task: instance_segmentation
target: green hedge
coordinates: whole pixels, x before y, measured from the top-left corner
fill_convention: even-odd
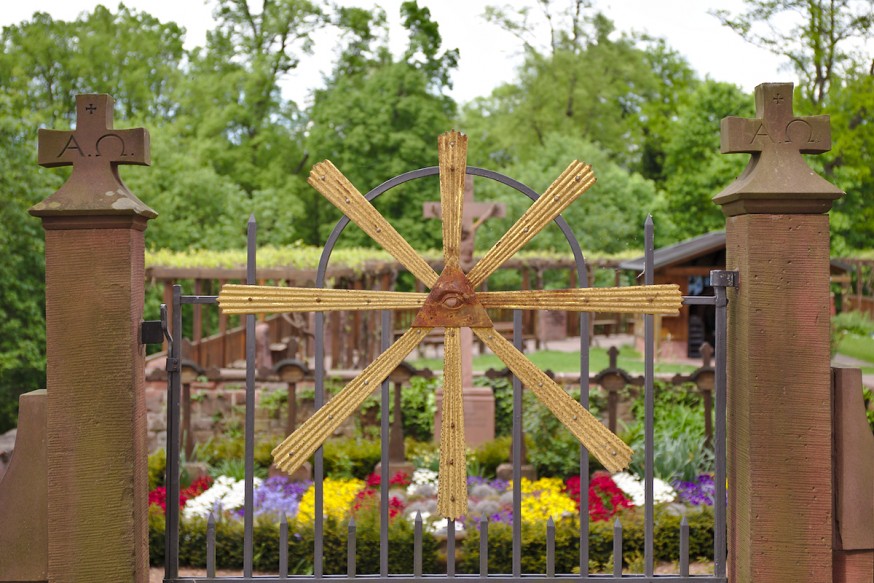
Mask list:
[[[555,568],[557,573],[578,573],[579,561],[579,522],[575,518],[556,521]],[[522,530],[522,571],[526,573],[546,573],[546,524],[524,524]],[[681,517],[657,511],[655,519],[654,538],[655,560],[660,561],[676,561],[679,557],[679,533]],[[691,559],[713,560],[713,514],[711,509],[707,508],[687,515],[690,528],[689,542]],[[512,527],[506,524],[496,523],[489,526],[489,573],[512,573]],[[613,521],[590,523],[589,546],[590,568],[597,570],[611,564],[613,545]],[[630,558],[643,555],[644,547],[643,510],[622,513],[621,518],[623,529],[623,557],[626,567]],[[479,573],[479,531],[470,530],[462,543],[459,561],[459,572]]]
[[[241,569],[243,562],[243,523],[237,520],[216,522],[216,560],[218,568]],[[375,511],[373,517],[360,516],[357,525],[356,572],[362,574],[379,573],[379,526]],[[279,563],[279,525],[271,520],[257,519],[254,526],[253,547],[254,569],[262,571],[277,571]],[[181,566],[204,567],[206,559],[206,519],[194,519],[181,521],[179,540],[179,562]],[[325,574],[345,574],[347,567],[347,544],[348,523],[326,519],[324,529],[324,548],[323,557]],[[389,567],[392,572],[412,573],[414,529],[409,521],[398,519],[393,521],[389,533]],[[299,527],[292,520],[289,524],[289,571],[295,574],[308,574],[312,572],[312,564],[314,533],[311,525]],[[158,507],[151,507],[149,517],[150,563],[154,566],[163,565],[165,524],[164,515]],[[425,533],[423,537],[423,570],[432,573],[439,572],[438,542],[431,534]]]
[[[377,515],[373,511],[357,518],[357,572],[362,574],[379,573],[379,528]],[[414,528],[408,520],[395,519],[389,530],[389,568],[391,573],[412,573]],[[216,557],[219,568],[242,569],[243,525],[238,521],[223,521],[216,524]],[[254,566],[256,570],[277,571],[279,558],[279,525],[265,520],[256,520],[254,531]],[[556,573],[574,573],[579,563],[578,523],[574,518],[556,522]],[[678,560],[680,518],[656,509],[653,550],[657,561],[674,561]],[[182,521],[180,533],[180,565],[198,567],[205,566],[206,538],[206,520]],[[690,559],[713,560],[713,512],[709,507],[687,515],[690,528]],[[347,522],[325,520],[324,565],[326,574],[346,573]],[[512,573],[512,527],[496,522],[489,527],[489,569],[491,573]],[[522,531],[522,570],[527,573],[544,573],[546,549],[544,524],[525,524]],[[311,525],[298,529],[293,522],[289,524],[289,569],[295,574],[307,574],[312,572],[313,534]],[[597,522],[590,525],[589,555],[591,568],[597,570],[611,563],[612,557],[613,522]],[[623,513],[623,555],[627,564],[629,557],[642,556],[644,545],[643,510]],[[470,528],[457,547],[457,569],[459,573],[479,573],[479,537],[478,530]],[[152,565],[162,565],[164,557],[164,517],[159,508],[151,507],[149,516],[150,560]],[[445,548],[436,537],[426,532],[423,537],[423,572],[428,573],[445,573]]]

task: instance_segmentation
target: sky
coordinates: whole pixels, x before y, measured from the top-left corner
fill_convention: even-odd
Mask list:
[[[751,94],[756,85],[765,82],[791,81],[793,77],[785,67],[785,60],[747,43],[707,12],[716,9],[738,10],[742,5],[741,0],[596,0],[595,5],[615,22],[617,31],[639,32],[666,39],[671,47],[683,55],[701,76],[734,83]],[[427,6],[439,24],[445,47],[460,49],[459,67],[453,76],[453,87],[448,93],[460,104],[488,94],[500,84],[514,79],[516,69],[522,62],[521,44],[515,37],[484,20],[482,15],[486,5],[515,5],[511,0],[419,0],[420,6]],[[213,27],[212,13],[214,2],[199,0],[125,0],[125,6],[150,13],[163,21],[175,21],[186,29],[185,48],[205,45],[206,32]],[[304,59],[300,67],[280,82],[284,97],[306,106],[313,90],[323,85],[323,76],[329,73],[334,55],[334,41],[327,32],[316,39],[315,54]],[[30,19],[35,10],[47,12],[55,19],[71,20],[84,11],[89,11],[99,3],[86,0],[3,0],[3,9],[0,13],[0,27]],[[359,0],[338,0],[338,4],[368,7],[378,4],[385,8],[389,21],[392,50],[400,54],[405,42],[400,26],[399,7],[403,0],[385,0],[374,2]],[[117,2],[112,0],[103,4],[115,10]],[[256,0],[250,0],[250,6],[261,4]]]

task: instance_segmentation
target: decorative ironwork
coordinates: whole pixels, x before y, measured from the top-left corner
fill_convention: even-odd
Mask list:
[[[287,473],[295,472],[436,325],[444,328],[444,411],[441,428],[440,487],[438,494],[438,512],[451,520],[467,511],[464,427],[462,399],[460,327],[470,327],[608,470],[619,471],[627,466],[634,452],[511,344],[495,331],[483,308],[557,309],[584,312],[677,313],[683,300],[677,285],[544,291],[474,293],[476,288],[596,182],[590,166],[575,160],[468,273],[463,273],[460,262],[467,146],[467,136],[453,130],[438,137],[438,148],[443,234],[444,271],[439,276],[370,203],[328,160],[314,166],[308,182],[433,291],[429,294],[225,285],[217,300],[225,313],[253,313],[294,311],[391,310],[421,307],[413,327],[300,427],[272,451],[277,465]]]

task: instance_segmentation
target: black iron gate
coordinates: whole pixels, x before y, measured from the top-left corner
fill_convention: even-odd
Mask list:
[[[380,490],[379,574],[356,574],[356,534],[354,522],[348,528],[346,575],[326,575],[324,561],[324,468],[322,448],[316,452],[313,469],[315,500],[313,567],[312,575],[289,575],[288,523],[280,521],[279,566],[277,575],[253,576],[255,401],[255,315],[246,315],[245,500],[243,509],[244,537],[242,577],[215,577],[215,524],[212,516],[207,527],[206,576],[179,577],[179,505],[167,503],[165,541],[165,583],[239,581],[292,581],[369,579],[402,582],[451,578],[465,579],[487,577],[492,580],[537,582],[559,579],[589,582],[623,580],[726,583],[726,465],[725,454],[726,368],[726,287],[735,285],[732,272],[713,271],[710,277],[715,296],[684,296],[684,305],[714,305],[716,312],[715,380],[715,427],[714,574],[689,576],[689,528],[684,518],[680,526],[676,575],[654,575],[654,329],[654,315],[644,315],[645,355],[645,447],[644,568],[642,574],[622,575],[622,528],[618,520],[614,527],[613,574],[589,574],[589,518],[587,504],[581,504],[579,523],[579,570],[574,573],[555,573],[555,526],[550,521],[546,526],[546,573],[524,573],[522,569],[522,520],[512,521],[512,567],[510,573],[493,573],[489,570],[488,551],[489,523],[485,519],[479,523],[480,547],[479,574],[456,574],[455,557],[456,534],[453,520],[447,523],[447,562],[445,574],[422,573],[422,517],[415,521],[412,573],[389,573],[389,465],[388,461],[389,415],[381,415],[382,471]],[[179,285],[173,287],[172,323],[168,323],[165,306],[161,313],[168,339],[167,456],[167,501],[180,499],[180,408],[182,345],[182,306],[188,304],[217,304],[217,296],[184,295]],[[513,380],[513,516],[521,517],[521,495],[522,387],[518,379]],[[324,335],[324,313],[315,314],[315,408],[325,404]],[[585,261],[579,245],[566,221],[560,216],[554,220],[566,238],[575,259],[579,287],[588,287]],[[344,215],[329,236],[318,267],[316,287],[324,288],[329,257],[350,219]],[[429,167],[397,176],[367,193],[366,200],[372,200],[394,187],[414,179],[437,175],[438,167]],[[470,166],[466,173],[499,182],[535,200],[539,197],[532,189],[504,175]],[[589,379],[589,314],[580,313],[580,379]],[[247,284],[256,283],[256,224],[253,216],[248,223]],[[651,219],[646,222],[644,285],[653,285],[653,225]],[[589,485],[589,455],[585,448],[579,448],[580,491],[586,495]],[[387,349],[392,333],[391,312],[381,312],[382,350]],[[522,351],[522,313],[514,310],[514,344]],[[381,388],[382,411],[389,411],[389,381],[384,381]],[[589,408],[589,392],[581,390],[580,403]]]

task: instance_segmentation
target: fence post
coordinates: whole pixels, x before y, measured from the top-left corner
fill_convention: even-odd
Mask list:
[[[729,501],[728,580],[740,583],[830,583],[832,579],[832,491],[831,454],[832,438],[829,337],[829,208],[843,193],[811,170],[800,155],[829,151],[831,143],[828,116],[796,117],[792,109],[793,84],[760,84],[755,90],[756,119],[724,118],[721,125],[721,153],[748,153],[753,156],[743,174],[713,199],[726,214],[727,269],[739,271],[739,289],[728,291],[728,408],[727,412]]]
[[[108,95],[77,95],[77,127],[75,131],[39,130],[39,164],[48,167],[73,165],[72,175],[58,191],[29,211],[43,221],[46,243],[48,561],[49,580],[58,583],[79,581],[148,582],[146,409],[144,395],[143,347],[139,340],[144,298],[144,233],[146,221],[157,214],[128,191],[118,176],[118,164],[149,165],[149,136],[145,129],[112,130],[113,99]]]

